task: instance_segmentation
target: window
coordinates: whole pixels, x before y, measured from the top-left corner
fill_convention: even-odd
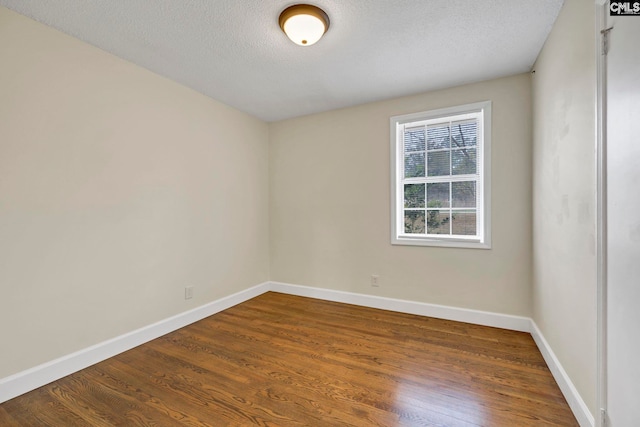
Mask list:
[[[392,244],[478,248],[490,249],[490,144],[491,102],[487,101],[467,105],[395,117],[391,117],[391,156]]]

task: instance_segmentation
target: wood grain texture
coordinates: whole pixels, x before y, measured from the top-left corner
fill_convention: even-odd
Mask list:
[[[530,334],[269,292],[0,405],[0,426],[450,426],[578,426]]]

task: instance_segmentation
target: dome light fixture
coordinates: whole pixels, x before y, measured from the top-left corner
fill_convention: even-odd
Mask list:
[[[310,46],[317,42],[324,34],[328,30],[330,22],[327,14],[321,9],[315,6],[307,4],[297,4],[287,8],[280,14],[279,21],[280,27],[290,40],[301,46]]]

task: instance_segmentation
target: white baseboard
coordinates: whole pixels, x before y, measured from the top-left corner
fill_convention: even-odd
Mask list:
[[[269,283],[266,282],[174,316],[84,349],[7,377],[0,379],[0,403],[4,402],[15,397],[114,356],[142,344],[255,297],[269,290]]]
[[[555,355],[553,351],[535,322],[531,319],[531,334],[535,342],[572,411],[578,422],[581,427],[595,427],[595,419],[582,398],[568,375]]]
[[[331,301],[418,315],[500,328],[524,332],[530,332],[531,318],[517,316],[453,307],[384,297],[340,291],[321,288],[308,287],[277,282],[269,282],[271,291]]]
[[[536,324],[531,318],[404,300],[276,282],[266,282],[261,284],[120,336],[7,377],[0,379],[0,403],[18,396],[152,340],[262,294],[270,291],[399,312],[463,322],[531,333],[548,366],[578,421],[581,427],[595,427],[595,420],[583,400]]]

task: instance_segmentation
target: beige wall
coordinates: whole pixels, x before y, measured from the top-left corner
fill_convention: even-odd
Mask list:
[[[0,252],[0,378],[135,329],[268,280],[268,129],[267,124],[58,32],[0,7]],[[184,301],[184,286],[195,285],[195,298]]]
[[[270,186],[271,280],[474,309],[530,316],[531,242],[531,139],[530,76],[525,74],[278,122],[270,124]],[[390,245],[389,120],[391,116],[469,103],[484,100],[493,100],[492,175],[492,210],[493,246],[491,250],[397,246]],[[380,274],[380,288],[371,288],[370,274]]]
[[[595,233],[596,229],[595,208],[595,91],[596,79],[595,8],[593,2],[581,0],[567,0],[535,65],[536,72],[533,79],[534,131],[534,188],[533,192],[534,220],[533,304],[535,320],[592,413],[596,414],[596,259]]]

